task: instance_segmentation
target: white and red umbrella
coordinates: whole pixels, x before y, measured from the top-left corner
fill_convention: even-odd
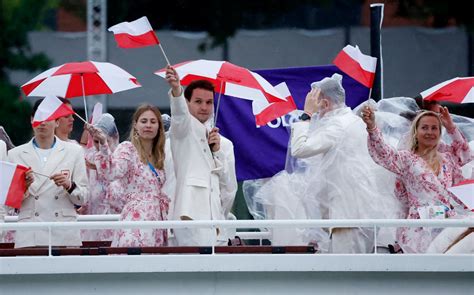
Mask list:
[[[181,84],[185,86],[190,84],[192,81],[201,79],[211,81],[215,86],[215,91],[222,94],[253,101],[254,113],[259,112],[267,106],[272,106],[272,109],[276,109],[275,104],[281,103],[288,106],[288,96],[279,92],[266,80],[258,74],[247,69],[225,61],[200,60],[184,62],[173,66],[179,75]],[[273,118],[266,116],[266,120],[261,120],[257,122],[258,125],[267,124],[263,121],[270,121],[291,111],[290,109],[284,113],[280,112],[271,112],[274,114]],[[166,70],[165,68],[155,72],[155,74],[164,78]],[[218,100],[216,114],[216,120],[219,106],[219,98]]]
[[[87,109],[85,97],[89,95],[111,94],[139,87],[141,87],[136,78],[121,68],[113,64],[104,62],[84,61],[86,62],[77,62],[67,63],[57,67],[52,68],[38,75],[20,87],[26,96],[43,96],[52,95],[59,96],[64,98],[83,97],[86,110],[86,121],[87,119]]]
[[[443,101],[455,103],[474,103],[474,77],[458,77],[446,81],[436,85],[420,93],[424,100],[433,101]]]

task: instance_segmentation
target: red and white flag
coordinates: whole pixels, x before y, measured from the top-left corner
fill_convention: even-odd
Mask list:
[[[0,161],[0,204],[4,204],[11,207],[18,209],[20,208],[26,188],[25,177],[25,173],[30,169],[24,166],[2,161]]]
[[[372,88],[373,83],[375,76],[376,66],[377,62],[377,58],[368,55],[364,55],[359,49],[358,46],[354,47],[348,44],[336,57],[333,62],[340,70],[368,88]]]
[[[263,126],[271,121],[276,119],[289,113],[297,109],[297,107],[286,83],[283,82],[273,87],[286,99],[281,101],[275,102],[265,102],[264,104],[260,104],[258,101],[254,101],[252,106],[254,115],[256,119],[256,126]]]
[[[460,200],[467,206],[469,210],[474,210],[474,179],[469,179],[471,180],[465,180],[447,189],[450,191]]]
[[[153,30],[153,29],[146,16],[145,16],[131,22],[123,22],[115,25],[109,28],[108,31],[114,32],[114,36],[118,46],[122,48],[136,48],[148,46],[158,45],[160,42]]]
[[[36,127],[45,121],[50,121],[55,120],[62,117],[70,115],[75,113],[69,106],[61,101],[55,96],[46,96],[43,101],[39,105],[37,110],[35,113],[32,124],[33,127]]]

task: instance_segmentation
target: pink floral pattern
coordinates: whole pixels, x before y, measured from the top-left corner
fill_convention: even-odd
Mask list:
[[[109,181],[116,184],[109,186],[108,199],[110,206],[114,208],[123,208],[120,215],[120,220],[133,221],[145,221],[166,220],[169,204],[169,198],[163,193],[162,189],[165,179],[165,174],[163,170],[157,170],[158,177],[153,173],[148,165],[141,162],[137,151],[132,143],[126,141],[120,144],[112,155],[106,145],[101,146],[100,152],[97,152],[94,159],[99,177],[105,177]],[[125,247],[165,246],[167,242],[167,229],[121,229],[115,231],[112,246]]]
[[[380,130],[376,130],[369,133],[368,140],[369,153],[375,162],[396,174],[398,178],[395,187],[395,194],[408,209],[405,217],[409,219],[419,219],[418,207],[444,205],[447,209],[447,217],[461,217],[469,213],[458,200],[447,188],[458,182],[463,180],[460,167],[460,156],[470,154],[468,143],[457,129],[451,134],[453,141],[451,148],[440,151],[442,161],[439,175],[435,174],[421,157],[407,150],[398,151],[385,143]],[[440,229],[416,228],[401,228],[397,230],[397,238],[404,251],[410,253],[423,253],[432,241],[440,231]]]
[[[119,180],[109,182],[103,175],[99,175],[96,170],[88,169],[89,193],[89,197],[86,204],[82,206],[83,214],[92,214],[96,215],[109,214],[120,214],[123,208],[112,207],[109,201],[111,192],[114,191],[113,187],[121,185]],[[112,241],[115,232],[111,229],[104,229],[102,230],[81,230],[82,241]],[[85,155],[86,161],[93,163],[96,152],[94,147],[85,150]]]

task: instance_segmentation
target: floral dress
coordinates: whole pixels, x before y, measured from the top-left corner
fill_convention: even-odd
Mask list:
[[[111,182],[118,180],[121,185],[117,185],[109,186],[109,200],[111,207],[119,208],[123,208],[120,215],[120,220],[133,221],[147,221],[166,220],[169,204],[169,198],[163,193],[162,188],[165,181],[165,174],[163,170],[156,170],[157,176],[148,165],[141,162],[137,151],[131,142],[126,141],[120,144],[116,149],[113,154],[110,153],[107,144],[101,146],[94,159],[99,177],[104,176]],[[115,231],[112,246],[119,247],[141,247],[164,246],[167,242],[167,229],[120,229]]]
[[[407,219],[420,219],[420,211],[431,206],[441,206],[446,209],[446,217],[462,217],[469,213],[462,204],[447,188],[463,180],[459,163],[459,154],[469,152],[469,145],[457,128],[450,134],[453,139],[450,150],[440,151],[441,159],[441,169],[437,176],[421,157],[407,150],[396,150],[384,142],[379,128],[369,133],[368,140],[369,153],[375,162],[396,174],[399,180],[395,188],[396,194],[408,208]],[[397,233],[398,242],[407,253],[424,253],[431,242],[442,229],[438,229],[409,227],[411,228],[398,228]]]
[[[122,207],[113,207],[110,202],[111,196],[110,196],[113,191],[120,191],[120,180],[117,180],[110,182],[104,174],[99,175],[96,170],[88,169],[89,193],[89,197],[86,204],[82,206],[85,210],[85,214],[103,215],[106,214],[120,214]],[[82,230],[81,234],[83,241],[112,241],[115,232],[111,229],[101,229],[99,230]],[[85,155],[86,161],[93,163],[96,155],[96,151],[94,147],[85,150]],[[113,188],[115,185],[116,189]]]

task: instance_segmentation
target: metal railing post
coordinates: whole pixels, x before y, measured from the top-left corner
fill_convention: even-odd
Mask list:
[[[377,236],[377,227],[378,226],[374,225],[374,254],[377,254],[377,243],[378,245]]]
[[[52,256],[52,229],[50,225],[48,227],[48,256]]]

